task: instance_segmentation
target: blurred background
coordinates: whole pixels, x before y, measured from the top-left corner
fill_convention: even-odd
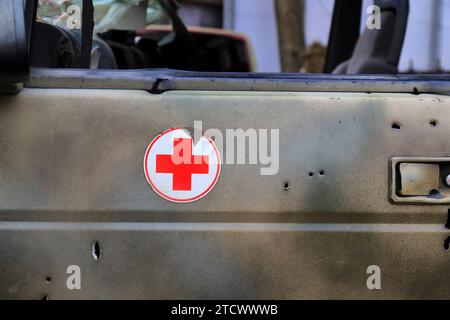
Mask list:
[[[181,14],[186,24],[195,25],[221,27],[234,30],[248,35],[253,46],[257,63],[257,72],[296,72],[304,66],[304,59],[306,54],[307,60],[316,60],[316,64],[320,64],[322,59],[328,39],[333,10],[334,0],[183,0]],[[409,19],[407,30],[399,67],[401,72],[441,72],[450,70],[450,18],[450,0],[411,0]],[[366,8],[374,2],[367,0],[363,4],[362,21],[367,21]],[[320,72],[321,67],[311,66],[309,72]]]
[[[223,33],[230,37],[244,36],[248,44],[248,50],[251,51],[252,71],[261,72],[322,72],[330,30],[333,12],[334,0],[180,0],[178,14],[189,28],[194,27],[213,28],[217,30],[232,31],[236,33]],[[450,18],[450,0],[410,0],[409,18],[403,47],[398,68],[400,73],[445,73],[450,71]],[[129,29],[135,29],[151,24],[163,24],[169,21],[155,0],[94,0],[96,20],[96,31],[103,32],[110,30],[113,23],[118,30],[118,16],[129,14],[124,12],[143,5],[148,6],[146,22],[138,23],[139,19],[127,19],[137,23]],[[52,19],[53,23],[57,14],[53,10],[64,7],[63,14],[67,15],[65,10],[72,4],[80,3],[82,0],[39,0],[39,14],[42,19]],[[368,17],[366,10],[374,1],[364,0],[361,12],[361,32]],[[213,32],[207,29],[194,29],[193,31],[198,33]],[[117,6],[116,10],[111,10],[111,6]]]

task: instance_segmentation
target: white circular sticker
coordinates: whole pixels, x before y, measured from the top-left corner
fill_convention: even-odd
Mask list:
[[[177,128],[173,128],[165,131],[159,135],[151,142],[146,151],[144,159],[144,169],[147,181],[155,192],[162,197],[170,201],[180,203],[192,202],[198,200],[206,195],[214,186],[218,180],[220,173],[221,165],[219,153],[215,144],[212,140],[202,136],[195,144],[190,134],[185,130]]]

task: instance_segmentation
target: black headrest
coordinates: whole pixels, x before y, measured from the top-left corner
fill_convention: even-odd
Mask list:
[[[34,26],[30,52],[30,63],[32,67],[61,68],[71,68],[76,67],[78,58],[80,55],[80,43],[70,32],[62,28],[43,22],[36,22]]]
[[[409,0],[375,0],[374,4],[380,7],[382,12],[391,12],[395,14],[395,24],[393,28],[392,40],[391,40],[389,53],[388,54],[388,62],[394,65],[398,65],[404,41],[408,21],[409,9]]]
[[[351,58],[340,65],[335,69],[333,73],[338,74],[393,74],[398,73],[398,65],[406,31],[409,9],[409,0],[377,0],[373,3],[381,8],[381,29],[370,29],[366,28],[360,37],[357,42]]]

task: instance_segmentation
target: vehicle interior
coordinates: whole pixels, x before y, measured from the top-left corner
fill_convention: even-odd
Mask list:
[[[150,27],[138,30],[111,30],[96,35],[93,40],[86,39],[93,42],[92,50],[97,52],[98,57],[93,68],[104,69],[126,69],[165,68],[194,71],[227,72],[252,72],[252,64],[248,41],[242,36],[209,31],[202,32],[198,29],[190,32],[177,13],[178,7],[176,2],[171,0],[159,1],[172,23],[172,27]],[[361,24],[360,14],[362,5],[362,1],[347,1],[337,0],[335,5],[324,69],[323,73],[346,74],[397,74],[399,61],[408,21],[409,0],[378,0],[374,3],[381,8],[381,22],[385,27],[378,30],[366,30],[360,34]],[[43,21],[34,21],[33,33],[31,37],[31,66],[47,68],[75,68],[80,67],[79,57],[82,50],[82,33],[91,39],[94,28],[93,23],[85,23],[82,27],[83,31],[77,30],[72,31]],[[30,1],[28,11],[35,12],[36,8],[31,7],[34,2]],[[86,5],[85,15],[88,10]]]
[[[160,1],[172,22],[172,26],[150,27],[137,30],[111,30],[98,34],[92,41],[92,50],[98,54],[98,60],[94,68],[103,69],[125,69],[166,68],[195,71],[238,72],[251,72],[251,57],[249,56],[247,40],[243,36],[236,34],[227,34],[211,30],[194,29],[189,31],[177,14],[177,4],[173,1]],[[34,21],[31,48],[31,66],[46,68],[75,68],[80,67],[78,59],[81,53],[82,41],[82,32],[78,30],[71,31],[44,21]],[[92,37],[93,24],[84,24],[84,29],[88,37]],[[32,12],[36,11],[36,7],[27,9]]]

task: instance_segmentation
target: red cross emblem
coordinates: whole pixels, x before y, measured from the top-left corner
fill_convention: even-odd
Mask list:
[[[173,177],[173,190],[178,190],[189,191],[192,189],[191,184],[193,174],[208,174],[209,170],[209,156],[205,155],[192,155],[192,138],[176,138],[174,141],[174,146],[175,154],[169,155],[164,155],[156,154],[156,173],[171,173]]]
[[[206,195],[214,186],[217,181],[220,174],[220,157],[216,146],[213,141],[205,137],[200,138],[198,142],[194,145],[193,140],[187,131],[175,128],[167,130],[153,140],[147,149],[144,160],[144,169],[147,180],[156,193],[166,199],[175,202],[191,202],[199,199]]]

